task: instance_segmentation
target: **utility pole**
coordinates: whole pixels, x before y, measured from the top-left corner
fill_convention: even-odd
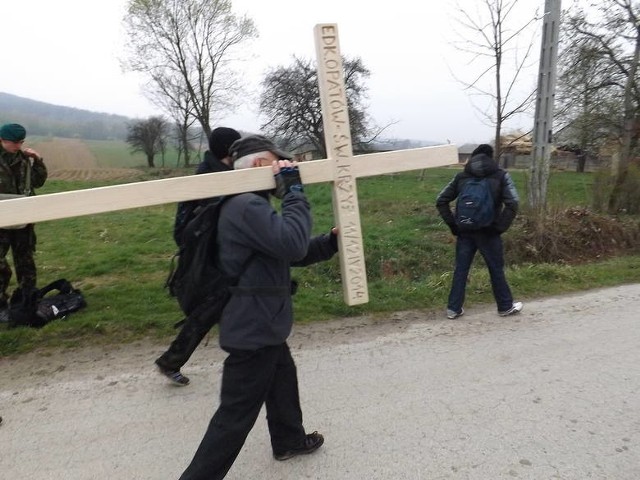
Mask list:
[[[539,211],[543,211],[546,205],[547,188],[550,169],[550,156],[553,139],[552,133],[553,115],[557,73],[557,63],[561,6],[561,0],[545,0],[542,36],[535,115],[535,122],[533,132],[533,145],[529,184],[529,205]]]

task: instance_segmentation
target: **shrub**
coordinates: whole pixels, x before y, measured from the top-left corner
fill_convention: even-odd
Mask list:
[[[640,223],[637,219],[627,216],[614,217],[601,214],[584,207],[572,207],[542,214],[524,213],[518,216],[510,234],[505,239],[505,250],[508,263],[552,263],[573,264],[601,260],[620,254],[630,254],[640,251]]]

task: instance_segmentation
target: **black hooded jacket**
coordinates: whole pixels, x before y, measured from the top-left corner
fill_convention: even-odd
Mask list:
[[[192,218],[195,210],[199,205],[215,200],[215,197],[205,199],[185,201],[178,203],[177,209],[175,217],[173,234],[176,244],[180,246],[182,242],[181,235],[189,219]],[[214,155],[211,151],[207,150],[204,155],[203,161],[197,166],[196,174],[202,174],[222,172],[232,170],[232,168],[224,163]]]
[[[458,173],[445,187],[437,197],[436,206],[441,217],[453,232],[457,231],[455,219],[450,203],[456,199],[460,193],[465,182],[474,177],[485,177],[490,179],[492,196],[494,200],[495,216],[493,224],[485,230],[489,233],[494,232],[499,234],[505,232],[511,225],[516,216],[518,209],[519,197],[513,181],[509,173],[499,167],[495,160],[485,154],[481,153],[473,156],[465,166],[463,172]]]
[[[217,173],[217,172],[228,171],[232,170],[232,168],[224,163],[219,159],[209,150],[204,152],[204,157],[201,163],[197,166],[196,174]]]

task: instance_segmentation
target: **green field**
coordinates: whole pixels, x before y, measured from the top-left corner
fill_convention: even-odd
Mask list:
[[[93,154],[98,158],[100,167],[105,168],[124,168],[147,167],[147,160],[145,155],[139,152],[131,153],[128,144],[122,141],[83,140]],[[159,153],[155,158],[155,166],[159,168],[165,167],[170,168],[176,167],[177,151],[173,148],[169,148],[165,154],[165,159]]]
[[[67,278],[87,296],[88,308],[61,321],[56,321],[39,330],[26,328],[10,330],[0,325],[0,355],[8,355],[40,348],[93,343],[121,343],[149,336],[167,338],[176,333],[171,326],[182,317],[176,304],[163,288],[175,247],[171,236],[175,204],[45,222],[37,225],[37,258],[40,286],[59,278]],[[336,317],[378,314],[399,310],[416,309],[443,312],[449,288],[455,241],[437,215],[434,203],[436,195],[456,171],[453,167],[428,170],[423,181],[417,172],[360,179],[358,183],[370,296],[370,303],[350,308],[343,303],[337,257],[328,262],[293,271],[301,287],[295,298],[296,319],[300,322],[320,321]],[[602,258],[597,262],[574,264],[561,263],[527,264],[513,259],[507,274],[515,295],[523,299],[609,285],[640,281],[640,256],[631,250],[625,257]],[[553,173],[550,183],[550,198],[558,205],[588,205],[593,177],[589,174]],[[328,231],[333,224],[330,186],[317,184],[305,188],[313,208],[316,233]],[[475,268],[469,285],[467,305],[493,302],[486,269]],[[52,180],[39,190],[39,194],[100,186],[97,182],[69,182]],[[526,198],[525,173],[515,171],[513,175],[522,197]],[[98,144],[91,148],[105,148],[99,155],[108,159],[111,146]],[[516,236],[520,227],[517,223],[505,237],[507,246],[511,235]],[[122,157],[114,150],[113,159]],[[149,179],[157,172],[149,171]]]
[[[139,152],[135,153],[130,153],[128,144],[122,141],[84,140],[84,143],[88,146],[90,150],[99,160],[99,166],[103,168],[119,168],[123,167],[127,168],[140,167],[146,166],[147,163],[145,155]]]

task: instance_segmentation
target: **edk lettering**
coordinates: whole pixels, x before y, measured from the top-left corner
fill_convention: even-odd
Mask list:
[[[336,45],[337,38],[337,34],[336,29],[334,25],[321,25],[321,30],[322,42],[324,46]]]
[[[323,24],[325,25],[321,25],[321,31],[323,36],[323,40],[326,36],[327,40],[328,38],[332,38],[334,43],[337,36],[337,34],[335,25],[331,24]]]
[[[323,54],[325,59],[331,57],[335,57],[337,54],[337,46],[324,46],[323,49]]]

